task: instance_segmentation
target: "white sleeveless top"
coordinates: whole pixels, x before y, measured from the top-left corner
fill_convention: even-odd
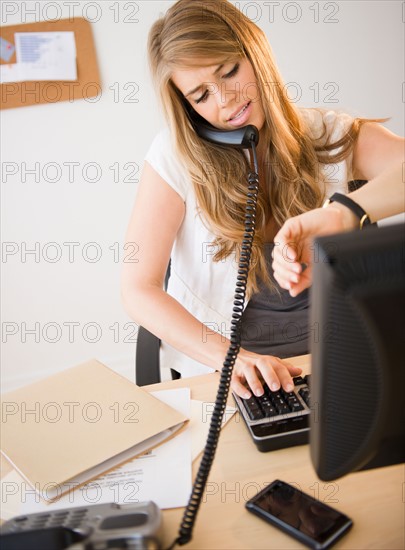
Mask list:
[[[237,264],[232,255],[219,263],[212,260],[215,251],[212,245],[215,236],[206,228],[197,210],[196,200],[192,184],[185,169],[181,164],[175,152],[169,131],[167,127],[156,136],[144,158],[164,180],[178,193],[185,203],[185,216],[176,238],[171,255],[171,271],[168,288],[168,293],[184,306],[191,314],[204,324],[201,339],[208,344],[214,331],[230,337],[230,324],[237,270]],[[161,350],[161,367],[175,369],[184,377],[193,376],[213,372],[214,369],[200,363],[179,352],[162,341]],[[347,193],[348,169],[352,160],[348,158],[344,162],[320,166],[326,176],[326,197],[336,192]],[[323,116],[327,132],[332,142],[337,141],[346,133],[353,121],[352,116],[334,111],[324,111]],[[315,137],[319,137],[323,131],[322,116],[317,109],[301,109],[301,112],[308,121]],[[221,369],[222,363],[216,369]]]

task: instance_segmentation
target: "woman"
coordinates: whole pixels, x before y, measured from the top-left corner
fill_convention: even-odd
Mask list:
[[[371,180],[400,157],[399,138],[377,124],[338,113],[299,109],[288,100],[265,34],[228,1],[178,0],[151,29],[148,46],[150,66],[167,117],[168,127],[156,137],[148,152],[126,239],[139,245],[138,263],[124,264],[122,288],[124,303],[130,316],[163,340],[161,362],[186,377],[221,369],[228,345],[229,327],[236,276],[238,249],[242,238],[248,162],[245,152],[208,144],[196,135],[192,121],[198,115],[217,128],[227,130],[253,123],[260,132],[258,151],[260,188],[247,303],[242,320],[242,346],[234,368],[231,388],[242,397],[263,394],[262,379],[275,391],[281,384],[286,391],[292,390],[292,378],[301,371],[280,358],[308,352],[309,334],[307,316],[308,297],[305,292],[295,299],[277,285],[270,270],[273,237],[287,219],[320,206],[333,191],[347,192],[347,181],[356,178]],[[171,275],[167,293],[161,289],[170,257]]]

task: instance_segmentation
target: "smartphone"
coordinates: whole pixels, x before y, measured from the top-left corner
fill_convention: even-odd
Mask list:
[[[246,503],[246,509],[293,537],[310,548],[320,550],[329,548],[352,527],[353,521],[342,513],[306,494],[289,484],[279,480],[275,480]]]

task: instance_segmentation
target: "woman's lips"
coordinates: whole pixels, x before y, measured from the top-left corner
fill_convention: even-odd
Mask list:
[[[231,125],[234,126],[240,126],[245,125],[251,113],[252,107],[252,103],[253,102],[249,101],[230,118],[229,118],[227,122]]]

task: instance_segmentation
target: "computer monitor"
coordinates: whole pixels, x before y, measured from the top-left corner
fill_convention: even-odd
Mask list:
[[[314,241],[315,258],[311,294],[310,324],[314,336],[310,344],[312,357],[311,402],[310,452],[313,464],[319,478],[326,481],[336,479],[353,471],[405,462],[405,255],[405,226],[400,224],[378,228],[370,226],[364,230],[318,238]]]

